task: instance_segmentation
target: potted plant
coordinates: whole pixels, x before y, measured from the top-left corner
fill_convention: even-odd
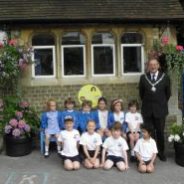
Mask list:
[[[175,123],[171,125],[170,130],[170,137],[169,135],[168,140],[171,144],[171,142],[174,142],[175,156],[175,162],[179,165],[184,167],[184,126],[183,124],[179,124]]]

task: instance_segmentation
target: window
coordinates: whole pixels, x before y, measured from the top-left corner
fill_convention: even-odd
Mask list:
[[[35,35],[32,39],[32,44],[34,52],[33,57],[34,65],[33,63],[32,73],[33,77],[38,78],[51,77],[55,77],[55,42],[53,36],[48,34],[37,34],[39,35]]]
[[[77,77],[85,76],[85,36],[78,32],[67,32],[69,33],[65,33],[62,38],[62,48],[61,46],[62,52],[62,71],[63,77]]]
[[[123,74],[132,74],[143,73],[144,69],[144,54],[143,39],[142,35],[139,33],[124,33],[121,39],[121,48],[122,58]]]
[[[114,75],[115,75],[115,58],[114,43],[114,39],[112,34],[107,32],[108,33],[104,32],[102,33],[100,32],[96,33],[95,33],[92,38],[92,74],[95,76]]]

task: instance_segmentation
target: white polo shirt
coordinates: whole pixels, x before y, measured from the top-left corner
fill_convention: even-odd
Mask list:
[[[87,146],[87,150],[93,151],[96,150],[96,147],[101,145],[102,143],[102,141],[101,137],[98,133],[94,132],[93,134],[88,134],[90,133],[87,132],[83,133],[81,137],[80,142],[81,145],[85,145]]]
[[[144,161],[148,161],[152,158],[153,154],[157,154],[158,152],[155,140],[151,138],[149,140],[145,140],[142,138],[138,140],[134,148],[134,151],[138,153],[141,157],[142,160]]]
[[[59,137],[58,136],[58,141],[63,143],[63,149],[61,153],[61,155],[71,157],[73,157],[79,154],[77,146],[77,144],[80,140],[80,136],[79,131],[74,129],[75,130],[69,131],[65,130],[61,131]]]
[[[100,127],[104,129],[107,128],[108,118],[108,111],[106,110],[104,111],[98,110],[99,121]]]
[[[108,137],[103,144],[103,148],[106,148],[107,149],[107,153],[108,157],[109,155],[113,156],[122,157],[124,158],[123,151],[124,151],[128,150],[128,146],[126,140],[124,138],[120,137],[117,139],[116,139],[111,136],[112,137]]]
[[[113,113],[114,117],[114,120],[117,121],[119,121],[122,125],[124,123],[125,119],[125,114],[122,110],[119,114],[115,113]]]
[[[128,124],[130,128],[131,126],[132,130],[136,130],[136,129],[138,125],[138,124],[142,124],[143,123],[143,119],[141,114],[137,112],[135,113],[128,112],[126,115],[125,120]]]

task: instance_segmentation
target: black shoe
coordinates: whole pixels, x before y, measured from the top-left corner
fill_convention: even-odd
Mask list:
[[[160,154],[159,152],[158,156],[160,160],[161,161],[166,162],[167,160],[166,156],[164,154]]]

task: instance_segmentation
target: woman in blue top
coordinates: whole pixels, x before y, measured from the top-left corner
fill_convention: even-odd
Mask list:
[[[92,105],[91,101],[85,100],[84,100],[82,104],[82,109],[79,113],[78,119],[79,121],[79,131],[82,133],[86,131],[88,121],[90,120],[94,120],[94,116],[91,110]],[[97,121],[96,123],[96,130],[100,129],[99,128],[99,125]]]
[[[61,112],[57,111],[56,108],[57,104],[56,103],[53,99],[51,99],[47,102],[47,106],[48,110],[49,111],[42,113],[41,120],[41,128],[44,129],[45,133],[45,152],[44,156],[47,157],[49,156],[49,147],[51,135],[52,136],[56,137],[56,139],[58,138],[61,128]],[[59,142],[57,142],[57,148],[59,154],[61,148]]]
[[[76,129],[78,129],[79,124],[78,119],[79,112],[75,110],[74,111],[75,103],[75,102],[72,98],[68,97],[70,98],[66,99],[64,103],[65,109],[62,113],[62,123],[61,121],[62,125],[62,129],[65,129],[65,122],[64,124],[65,117],[71,116],[73,120],[74,126],[73,128]]]

